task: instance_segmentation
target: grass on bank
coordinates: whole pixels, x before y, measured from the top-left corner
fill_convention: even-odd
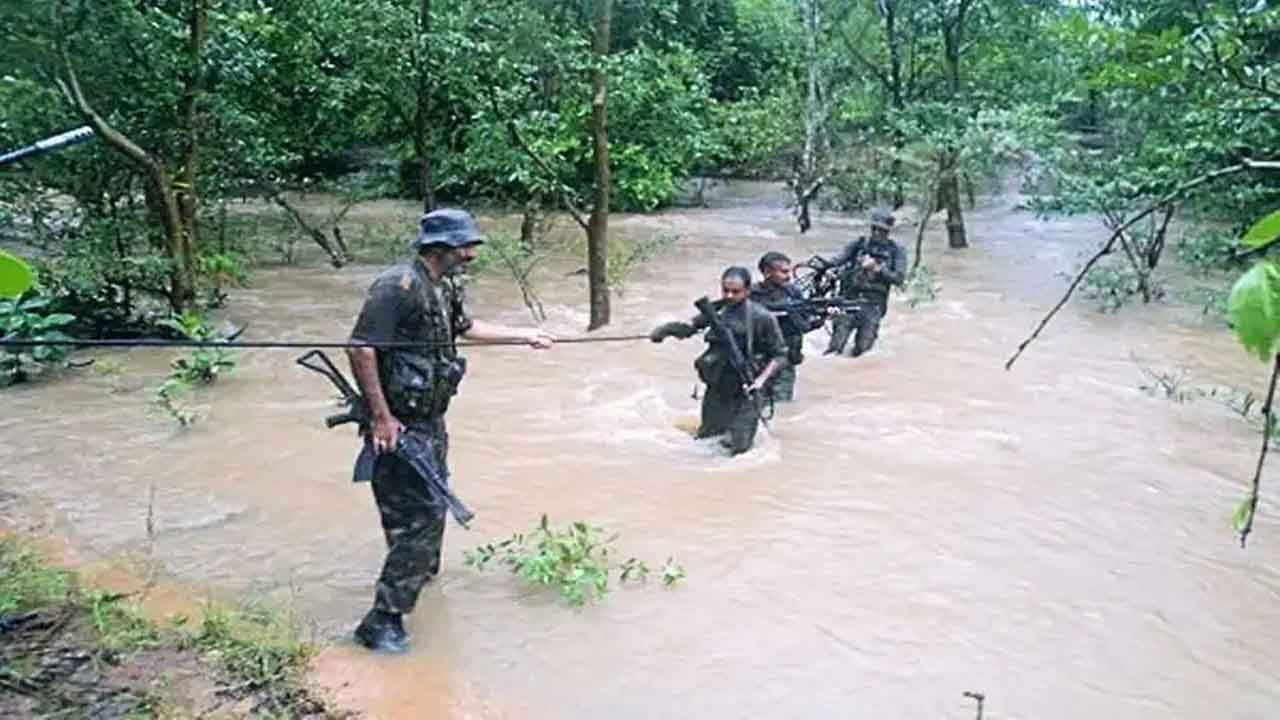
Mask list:
[[[128,596],[83,587],[75,573],[51,567],[18,538],[0,538],[0,716],[76,717],[103,716],[147,718],[198,716],[210,710],[209,705],[238,704],[254,717],[299,718],[340,718],[303,686],[303,674],[315,648],[305,640],[296,619],[260,605],[231,608],[207,605],[198,621],[177,616],[167,628],[144,619]],[[196,677],[206,678],[211,697],[174,698],[167,685],[170,672],[185,667]]]

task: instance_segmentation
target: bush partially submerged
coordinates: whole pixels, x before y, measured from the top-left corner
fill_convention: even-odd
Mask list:
[[[644,581],[651,570],[645,562],[633,557],[614,568],[610,556],[618,557],[611,547],[618,535],[607,535],[603,529],[580,521],[574,522],[564,529],[552,528],[544,513],[539,524],[530,534],[515,533],[508,539],[479,546],[463,553],[466,565],[482,570],[493,560],[505,565],[525,582],[533,585],[554,587],[571,606],[582,606],[591,597],[600,600],[609,590],[609,575],[616,570],[619,582]],[[669,587],[685,577],[684,569],[669,557],[662,569],[662,583]]]

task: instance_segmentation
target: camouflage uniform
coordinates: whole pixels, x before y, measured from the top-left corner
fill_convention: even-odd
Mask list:
[[[887,313],[889,292],[892,285],[900,285],[904,282],[906,269],[905,253],[900,245],[892,240],[860,237],[845,248],[838,256],[824,261],[830,266],[844,266],[839,279],[839,296],[860,303],[860,309],[848,312],[835,318],[831,340],[826,353],[838,353],[843,350],[851,334],[856,333],[852,355],[858,357],[871,349],[877,337],[879,325]],[[873,274],[864,271],[859,265],[861,255],[870,255],[882,264],[881,272]]]
[[[793,285],[778,285],[767,280],[753,286],[750,292],[750,299],[771,312],[782,313],[778,321],[787,351],[788,365],[775,373],[769,384],[770,395],[775,402],[791,401],[794,397],[794,387],[796,379],[796,366],[803,362],[803,339],[805,334],[821,326],[824,321],[821,315],[792,310],[783,312],[782,308],[788,303],[796,303],[805,301],[803,293]]]
[[[447,277],[434,282],[420,257],[409,264],[396,266],[381,274],[373,283],[350,339],[356,342],[424,342],[423,349],[378,349],[378,376],[390,410],[407,429],[415,431],[431,445],[442,477],[448,482],[447,454],[449,440],[444,416],[461,374],[462,360],[453,341],[472,326],[459,288]],[[377,457],[372,483],[388,549],[376,588],[374,609],[390,613],[410,613],[424,584],[438,573],[447,508],[409,464],[388,452]]]
[[[734,456],[752,448],[759,421],[758,410],[742,388],[742,381],[730,363],[728,353],[719,340],[708,334],[708,349],[694,362],[700,376],[707,385],[701,408],[701,423],[696,437],[705,438],[729,433],[728,442],[722,442]],[[728,308],[721,300],[712,304],[734,337],[739,347],[752,366],[752,374],[756,373],[772,360],[776,360],[781,368],[788,366],[786,346],[776,318],[760,305],[748,300]],[[707,328],[709,322],[699,314],[687,326],[693,332]]]

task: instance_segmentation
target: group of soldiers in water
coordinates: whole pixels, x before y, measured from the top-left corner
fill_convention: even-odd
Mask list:
[[[353,330],[347,354],[360,391],[345,389],[353,411],[342,417],[358,422],[364,445],[352,477],[356,482],[371,481],[388,549],[375,589],[373,604],[355,630],[356,641],[377,652],[404,652],[409,643],[401,616],[413,611],[422,588],[440,569],[441,544],[448,511],[463,524],[469,516],[449,491],[445,413],[467,369],[455,343],[458,337],[477,342],[523,342],[538,350],[551,347],[556,339],[542,330],[511,328],[473,319],[465,306],[462,291],[452,279],[473,259],[484,238],[473,216],[463,210],[441,209],[423,215],[414,245],[416,257],[381,273],[372,284]],[[815,257],[805,264],[825,276],[834,273],[836,298],[818,298],[795,287],[790,258],[779,252],[766,253],[757,264],[764,280],[753,285],[750,270],[735,266],[723,271],[719,301],[699,300],[699,314],[689,322],[664,323],[649,336],[656,343],[671,335],[685,339],[705,328],[709,347],[694,364],[706,387],[697,437],[727,436],[721,442],[735,455],[751,448],[760,418],[760,398],[787,402],[793,397],[797,365],[802,362],[803,335],[833,321],[833,333],[826,353],[840,353],[852,334],[854,357],[871,349],[887,307],[890,288],[903,282],[906,264],[901,247],[888,238],[895,219],[884,209],[872,212],[870,238],[860,236],[832,258]]]
[[[904,283],[906,266],[904,250],[888,236],[895,220],[889,212],[878,208],[871,215],[871,235],[854,240],[832,258],[816,256],[804,264],[820,275],[834,274],[836,282],[831,288],[842,302],[828,303],[811,295],[825,292],[818,282],[804,291],[793,280],[791,258],[778,251],[767,252],[758,261],[761,280],[753,285],[750,270],[739,266],[728,267],[721,276],[721,299],[688,322],[667,322],[654,329],[649,339],[658,344],[670,335],[684,339],[706,328],[708,347],[694,365],[706,386],[696,438],[721,437],[721,443],[733,456],[751,449],[762,414],[761,402],[787,402],[793,400],[797,366],[803,362],[803,336],[832,320],[833,329],[825,354],[842,353],[851,335],[855,336],[851,356],[858,357],[872,348],[887,310],[890,287]]]

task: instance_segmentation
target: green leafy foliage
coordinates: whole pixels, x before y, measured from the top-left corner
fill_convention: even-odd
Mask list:
[[[153,393],[151,401],[152,406],[162,411],[169,417],[181,428],[187,428],[194,424],[199,418],[199,414],[190,407],[186,400],[193,390],[190,384],[179,379],[171,377],[165,380],[157,387]]]
[[[70,592],[72,585],[70,573],[44,565],[30,548],[21,545],[12,537],[0,538],[0,618],[28,611],[59,602]]]
[[[34,283],[34,273],[28,264],[20,258],[0,249],[0,298],[11,298],[19,296],[27,291]]]
[[[1237,533],[1243,533],[1252,523],[1254,511],[1254,503],[1252,497],[1246,497],[1239,504],[1236,511],[1233,516],[1233,527]]]
[[[1262,248],[1280,239],[1280,210],[1276,210],[1255,223],[1245,235],[1242,241],[1246,247],[1254,250]]]
[[[909,272],[906,281],[902,287],[895,286],[895,290],[906,295],[908,306],[914,308],[935,301],[941,291],[941,286],[932,270],[927,266],[922,264]]]
[[[192,351],[189,356],[175,359],[171,364],[172,371],[169,378],[194,385],[210,385],[224,373],[234,370],[236,363],[235,356],[232,351],[216,348],[199,347]],[[185,339],[203,342],[215,341],[218,335],[215,329],[211,327],[203,317],[195,313],[186,313],[161,320],[158,324],[177,332]]]
[[[610,240],[610,263],[608,267],[609,284],[612,290],[622,296],[625,292],[627,279],[641,265],[653,259],[678,241],[678,236],[670,233],[658,233],[648,237],[634,240],[624,240],[615,235]]]
[[[101,689],[120,695],[136,694],[141,702],[127,718],[185,716],[186,709],[171,708],[150,694],[163,679],[153,677],[154,657],[130,668],[131,657],[139,650],[160,650],[164,661],[213,671],[219,692],[241,698],[252,695],[254,717],[347,717],[328,713],[324,703],[306,691],[303,676],[316,647],[305,639],[302,626],[291,612],[251,602],[233,607],[207,604],[194,631],[185,617],[175,616],[170,626],[164,628],[148,621],[128,594],[107,592],[85,585],[76,574],[53,567],[30,548],[26,541],[13,536],[0,538],[0,620],[32,613],[37,622],[6,629],[5,643],[0,643],[0,673],[6,681],[37,690],[33,698],[51,698],[52,714],[61,717],[90,717],[102,715]],[[92,659],[67,678],[56,672],[27,685],[24,668],[45,669],[69,652]],[[109,682],[95,688],[92,682],[114,666]],[[87,697],[78,691],[84,687],[95,690]],[[110,717],[120,716],[113,704]],[[122,682],[131,686],[121,694]],[[200,664],[200,655],[212,664]]]
[[[1257,356],[1264,362],[1269,362],[1276,352],[1276,342],[1280,337],[1280,266],[1273,260],[1265,260],[1257,263],[1236,281],[1228,298],[1228,312],[1233,327],[1238,338],[1247,351]]]
[[[1167,292],[1161,279],[1147,276],[1135,270],[1133,265],[1125,261],[1108,262],[1104,261],[1094,267],[1081,284],[1081,291],[1084,296],[1096,301],[1099,310],[1105,313],[1118,311],[1133,299],[1143,293],[1144,283],[1147,288],[1148,297],[1155,299],[1163,298]]]
[[[172,360],[169,376],[154,390],[151,402],[152,406],[164,412],[182,428],[191,427],[199,418],[199,414],[191,408],[187,400],[192,394],[195,388],[212,384],[220,377],[234,370],[237,363],[234,352],[215,347],[198,347],[186,356]],[[163,319],[158,324],[176,332],[185,339],[196,341],[213,341],[217,339],[217,333],[201,315],[194,313],[187,313]]]
[[[1224,270],[1243,268],[1246,264],[1237,259],[1239,244],[1238,238],[1229,232],[1207,226],[1192,228],[1186,231],[1175,245],[1175,250],[1178,257],[1192,272],[1204,277],[1212,276]],[[1223,285],[1224,292],[1230,288]]]
[[[465,565],[481,570],[494,561],[506,566],[529,585],[554,587],[563,599],[573,606],[583,606],[589,599],[601,600],[609,591],[609,576],[615,569],[611,563],[612,544],[617,538],[617,534],[607,535],[602,528],[580,521],[570,523],[565,529],[553,528],[544,513],[538,526],[530,533],[516,533],[506,540],[485,544],[464,552]],[[620,582],[646,580],[650,570],[645,562],[630,557],[617,568]],[[685,577],[684,569],[670,557],[662,570],[663,585],[671,586]]]
[[[51,302],[48,298],[31,293],[25,293],[16,298],[7,300],[0,300],[0,336],[15,340],[40,341],[67,341],[73,338],[61,330],[76,320],[74,315],[49,311]],[[37,345],[29,348],[8,348],[0,353],[0,387],[27,380],[64,364],[70,350],[65,346]]]

